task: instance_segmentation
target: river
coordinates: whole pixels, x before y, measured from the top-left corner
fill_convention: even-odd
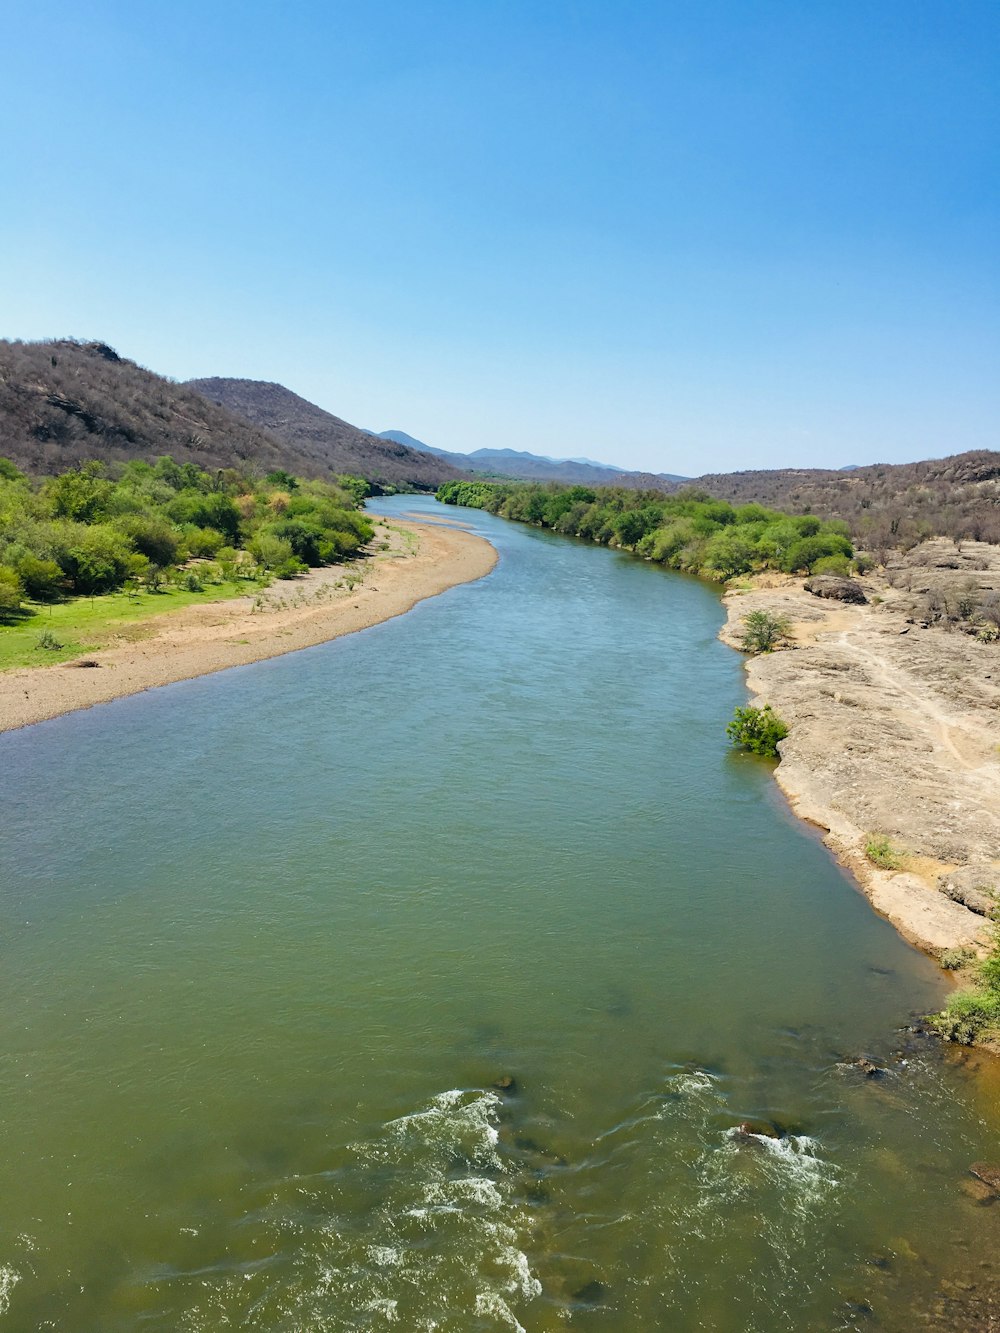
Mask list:
[[[495,571],[373,629],[303,652],[156,690],[0,737],[1,805],[0,1328],[14,1330],[456,1330],[598,1331],[910,1328],[957,1272],[978,1291],[1000,1216],[964,1192],[970,1162],[998,1157],[996,1088],[901,1029],[944,999],[943,976],[880,920],[808,829],[789,814],[764,762],[730,751],[724,725],[745,696],[739,656],[715,639],[723,614],[714,589],[618,553],[410,496],[376,502],[379,511],[465,519],[501,551]],[[870,1080],[848,1061],[866,1051],[888,1068]],[[743,1121],[773,1123],[780,1138],[740,1134]]]

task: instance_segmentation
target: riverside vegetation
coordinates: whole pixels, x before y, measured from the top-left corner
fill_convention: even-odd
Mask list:
[[[936,1028],[949,1040],[968,1045],[979,1043],[988,1044],[993,1050],[1000,1050],[1000,931],[994,915],[991,949],[983,959],[970,958],[962,951],[956,956],[942,958],[942,965],[951,969],[961,968],[968,976],[968,983],[951,996],[942,1012],[931,1019]]]
[[[440,486],[436,496],[442,503],[482,509],[502,517],[627,550],[668,567],[721,581],[767,567],[790,573],[848,573],[854,552],[846,523],[840,520],[823,521],[813,514],[793,515],[752,503],[736,507],[693,488],[672,495],[614,487],[594,489],[581,486],[506,484],[456,481]]]
[[[65,641],[65,634],[88,634],[107,618],[134,619],[184,604],[212,591],[218,596],[237,595],[277,577],[291,579],[309,567],[334,563],[353,557],[373,536],[372,522],[358,509],[368,490],[366,482],[345,476],[339,484],[298,479],[279,469],[258,480],[232,468],[210,472],[166,456],[156,462],[86,463],[51,477],[31,480],[7,459],[0,459],[0,626],[0,667],[37,662],[39,649],[51,660],[78,652],[81,644]]]

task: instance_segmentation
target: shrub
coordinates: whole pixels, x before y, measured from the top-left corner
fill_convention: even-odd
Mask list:
[[[260,565],[266,569],[274,570],[293,558],[294,553],[289,542],[268,532],[261,532],[255,536],[249,545],[249,549]]]
[[[741,645],[744,651],[755,654],[771,651],[782,639],[788,636],[791,627],[788,618],[766,610],[757,610],[747,613],[743,618],[744,629]]]
[[[805,535],[790,546],[781,558],[780,565],[785,572],[793,573],[802,570],[812,570],[816,562],[823,558],[840,555],[848,558],[854,553],[850,543],[846,538],[835,533]]]
[[[147,556],[152,563],[162,566],[172,565],[178,556],[180,542],[177,532],[171,525],[159,517],[135,514],[126,516],[116,521],[115,527],[126,536],[136,551]]]
[[[62,649],[64,645],[50,630],[43,630],[37,637],[37,648],[50,651],[57,651]]]
[[[270,524],[265,531],[272,536],[286,542],[290,546],[292,554],[307,565],[317,566],[324,562],[320,550],[322,535],[313,525],[298,519],[290,519]]]
[[[40,559],[27,553],[18,561],[17,570],[27,596],[37,601],[48,602],[58,600],[65,588],[66,582],[60,566],[53,560]]]
[[[709,540],[705,549],[704,562],[706,568],[723,579],[747,572],[752,569],[756,558],[756,551],[752,542],[738,531],[727,527]]]
[[[959,970],[975,959],[976,955],[973,950],[965,947],[959,947],[944,951],[939,960],[943,970],[955,971]]]
[[[0,565],[0,621],[14,617],[20,611],[23,592],[21,581],[16,571],[8,565]]]
[[[276,566],[273,572],[279,579],[288,580],[295,579],[310,567],[296,556],[292,556]]]
[[[789,733],[789,727],[766,705],[760,707],[749,705],[743,708],[736,708],[733,719],[727,726],[727,735],[733,744],[756,754],[769,757],[778,757],[778,745]]]
[[[219,531],[210,527],[201,528],[191,527],[185,530],[185,543],[191,556],[198,558],[213,558],[225,545],[225,539]]]
[[[824,556],[815,561],[811,573],[847,576],[851,573],[851,561],[843,554]]]
[[[238,541],[240,526],[240,513],[232,498],[220,493],[203,493],[193,490],[183,490],[171,503],[168,511],[171,518],[178,524],[191,524],[198,527],[214,529],[231,542]]]
[[[976,987],[959,991],[950,998],[944,1010],[932,1018],[935,1027],[949,1040],[968,1045],[974,1043],[979,1036],[1000,1025],[1000,991],[981,984]]]
[[[872,835],[866,842],[864,850],[866,858],[874,865],[884,870],[897,870],[901,868],[903,861],[902,855],[885,835]]]
[[[95,526],[80,529],[67,555],[68,571],[76,592],[87,595],[94,595],[120,588],[130,573],[130,549],[125,538],[107,526]]]
[[[215,557],[223,578],[232,581],[237,575],[237,570],[239,562],[239,552],[233,547],[225,546],[218,550]]]

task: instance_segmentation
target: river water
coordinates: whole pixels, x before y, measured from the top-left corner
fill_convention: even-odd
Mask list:
[[[978,1288],[1000,1215],[963,1192],[969,1162],[997,1156],[998,1109],[989,1086],[919,1042],[899,1061],[900,1028],[944,998],[942,976],[878,918],[810,832],[789,815],[764,763],[729,751],[723,726],[744,695],[739,656],[715,639],[723,612],[713,589],[622,555],[410,496],[376,507],[466,520],[500,548],[496,571],[381,626],[314,649],[151,692],[1,737],[0,1096],[0,1328],[16,1330],[556,1330],[786,1330],[908,1327],[956,1271]],[[884,1079],[868,1079],[846,1062],[864,1050],[890,1066]],[[740,1135],[745,1120],[773,1122],[781,1138]]]

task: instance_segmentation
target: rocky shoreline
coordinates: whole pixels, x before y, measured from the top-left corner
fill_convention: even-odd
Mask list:
[[[853,875],[874,906],[911,943],[938,959],[953,951],[983,951],[988,942],[990,894],[1000,886],[1000,645],[931,623],[925,612],[947,589],[976,583],[982,589],[1000,588],[1000,547],[938,540],[926,542],[878,574],[859,579],[866,601],[856,605],[812,595],[801,578],[764,574],[725,594],[728,619],[719,637],[739,649],[745,614],[762,609],[787,618],[793,626],[787,647],[746,659],[747,684],[760,702],[770,704],[790,727],[775,775],[794,812],[823,830],[824,841]],[[898,869],[878,868],[864,850],[873,838],[887,838],[899,857]]]

